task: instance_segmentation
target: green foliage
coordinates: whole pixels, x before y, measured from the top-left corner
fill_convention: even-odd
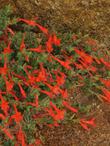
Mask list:
[[[3,9],[0,10],[0,35],[4,34],[3,33],[3,32],[9,24],[14,24],[16,22],[16,18],[13,19],[12,17],[11,19],[12,9],[10,5],[6,5]]]
[[[0,10],[0,36],[2,34],[5,29],[6,29],[7,25],[9,25],[10,21],[10,17],[9,16],[11,13],[12,12],[10,6],[5,6],[4,8]]]

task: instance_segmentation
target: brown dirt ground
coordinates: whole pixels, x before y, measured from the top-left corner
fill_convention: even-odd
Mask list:
[[[44,18],[47,22],[47,27],[53,31],[62,31],[60,32],[67,31],[73,31],[76,33],[80,32],[83,35],[88,34],[91,36],[95,37],[102,43],[109,47],[110,43],[110,0],[0,0],[0,8],[7,4],[11,4],[13,6],[14,10],[14,14],[18,14],[20,17],[31,18],[38,16],[40,18]]]

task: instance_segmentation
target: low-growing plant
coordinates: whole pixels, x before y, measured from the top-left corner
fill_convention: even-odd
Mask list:
[[[37,126],[45,125],[51,127],[58,126],[67,119],[77,119],[77,123],[79,123],[84,129],[89,130],[89,126],[95,126],[95,118],[86,119],[84,118],[80,118],[78,113],[83,112],[85,113],[89,111],[90,106],[85,107],[74,102],[74,97],[78,95],[74,90],[72,94],[73,98],[70,98],[69,91],[72,87],[79,88],[84,96],[97,96],[101,101],[105,101],[110,103],[110,62],[108,62],[110,54],[109,48],[102,54],[98,49],[96,41],[92,39],[87,39],[83,44],[81,40],[78,35],[71,33],[65,35],[65,34],[50,33],[48,29],[38,23],[37,20],[28,20],[21,18],[16,18],[16,24],[14,19],[10,18],[10,7],[8,6],[0,11],[0,80],[0,143],[5,146],[12,145],[19,146],[17,145],[28,146],[43,145],[42,138],[36,137],[37,130]],[[17,31],[12,29],[11,26],[13,23],[17,26],[18,22],[24,29],[23,31]],[[42,32],[31,31],[37,28]]]

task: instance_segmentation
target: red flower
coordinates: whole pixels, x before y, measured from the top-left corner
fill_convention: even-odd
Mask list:
[[[54,110],[55,110],[57,114],[55,114],[53,118],[56,120],[63,120],[64,118],[65,110],[61,110],[56,107],[56,105],[54,105],[51,101],[50,104]]]
[[[71,64],[70,60],[62,61],[54,56],[52,54],[52,58],[57,61],[64,67],[69,70],[71,69],[70,63]]]
[[[24,22],[29,25],[32,26],[36,26],[36,22],[31,20],[27,20],[22,18],[20,18],[19,17],[18,22],[20,21]]]
[[[54,105],[51,101],[50,104],[52,108],[49,109],[47,109],[48,112],[50,116],[52,116],[52,117],[55,121],[62,120],[64,119],[65,110],[61,110],[57,108],[56,105]],[[54,113],[54,110],[55,110],[55,113]],[[52,108],[54,108],[52,109]],[[55,109],[53,110],[53,109]]]
[[[102,91],[105,95],[106,96],[100,95],[105,101],[106,101],[110,103],[110,91],[106,90],[108,89],[103,88]]]
[[[13,137],[9,131],[5,128],[1,128],[1,129],[10,140],[13,140]]]
[[[63,98],[67,98],[68,96],[68,92],[66,88],[65,90],[61,90],[60,93],[61,93]]]
[[[75,62],[73,64],[75,65],[77,69],[85,70],[84,69],[84,67],[82,65]]]
[[[59,120],[63,120],[64,118],[65,110],[60,110],[59,113],[56,114],[53,118],[58,121]]]
[[[25,34],[23,34],[23,36],[20,47],[20,48],[21,53],[25,47],[26,48],[24,41]]]
[[[48,71],[47,76],[48,74],[48,79],[51,83],[55,81],[54,80],[51,73]]]
[[[15,73],[16,72],[11,72],[14,76],[24,81],[26,81],[26,78]]]
[[[110,86],[110,79],[105,80],[105,79],[100,78],[100,80],[105,86],[109,88]]]
[[[36,48],[33,48],[27,49],[33,52],[41,53],[46,51],[42,50],[42,46],[41,45]]]
[[[95,119],[96,118],[93,118],[89,120],[81,119],[80,120],[80,124],[84,129],[89,131],[88,125],[90,125],[94,127],[96,126],[95,121],[94,123]]]
[[[19,18],[18,21],[21,21],[31,26],[37,26],[43,33],[48,34],[48,30],[44,27],[34,21],[30,20],[22,19],[24,18]]]
[[[81,59],[88,64],[92,64],[93,60],[93,58],[89,55],[85,53],[85,52],[81,50],[81,51],[76,48],[74,50],[79,56],[80,54]]]
[[[54,72],[56,76],[56,81],[58,86],[59,84],[59,86],[64,84],[65,82],[66,75],[62,72],[58,71],[54,71]]]
[[[73,41],[76,41],[78,38],[78,36],[74,34],[72,37]]]
[[[52,36],[49,36],[48,41],[46,43],[46,48],[47,52],[51,53],[53,51],[52,42]]]
[[[26,94],[20,83],[18,83],[19,89],[20,87],[21,94],[22,94],[24,98],[26,98]]]
[[[11,41],[7,44],[9,45],[5,48],[4,49],[3,54],[9,54],[13,52],[13,51],[14,50],[10,49]]]
[[[58,85],[55,85],[53,86],[45,82],[44,84],[48,86],[53,94],[57,95],[60,94],[61,89],[60,89]]]
[[[42,145],[43,146],[43,144],[41,140],[40,139],[36,139],[35,144],[34,146],[36,145],[37,146],[41,146]]]
[[[93,46],[93,47],[97,45],[97,44],[96,40],[89,38],[88,39],[86,42],[88,45]]]
[[[20,146],[27,146],[26,142],[25,141],[25,134],[22,130],[20,125],[20,128],[17,134],[17,138],[18,142],[22,145]]]
[[[37,23],[36,22],[36,26],[45,34],[48,35],[48,29],[46,29],[46,28],[42,26]]]
[[[3,98],[1,94],[0,93],[1,105],[0,106],[6,116],[8,115],[9,106],[7,101]]]
[[[5,75],[6,75],[8,71],[7,62],[7,58],[5,56],[4,67],[0,67],[0,74]]]
[[[52,38],[53,45],[54,43],[56,46],[60,46],[60,38],[59,40],[55,34],[54,34]]]
[[[4,79],[6,84],[6,91],[9,93],[13,88],[14,84],[15,83],[11,80],[8,81],[4,75]]]
[[[81,60],[79,62],[81,63],[84,68],[90,71],[95,72],[96,72],[97,68],[93,66],[89,65],[89,67],[87,63]]]
[[[63,101],[63,105],[68,109],[75,113],[79,112],[78,111],[76,108],[72,107],[71,107],[69,103],[65,101]]]
[[[53,121],[55,122],[52,124],[48,124],[46,125],[50,127],[50,128],[54,127],[58,127],[59,125],[57,121]]]
[[[53,46],[53,44],[57,46],[61,45],[60,44],[60,40],[56,37],[55,33],[52,37],[52,35],[50,35],[46,43],[46,46],[47,52],[51,53],[53,50],[52,44]]]
[[[45,94],[51,98],[53,97],[53,93],[45,90],[43,90],[39,88],[40,92],[41,92]]]
[[[2,114],[0,114],[0,119],[5,120],[6,117]]]
[[[46,69],[44,68],[42,63],[40,63],[40,70],[37,77],[36,78],[35,82],[36,80],[36,82],[47,81],[47,78]]]
[[[14,119],[16,123],[18,123],[22,121],[23,117],[21,113],[19,112],[18,111],[15,104],[12,106],[14,106],[15,114],[11,116],[11,119],[9,120]]]
[[[36,77],[32,75],[34,74],[30,74],[27,70],[27,66],[23,66],[25,67],[23,68],[26,73],[28,77],[28,80],[25,82],[23,83],[27,84],[28,87],[31,83],[32,86],[36,81]]]
[[[86,130],[89,131],[90,130],[87,125],[87,124],[84,123],[80,121],[80,125]]]
[[[96,72],[97,68],[96,70],[96,67],[92,66],[93,61],[93,57],[89,55],[82,50],[81,51],[76,48],[74,49],[76,53],[80,56],[80,60],[78,61],[82,64],[80,65],[76,63],[74,63],[77,68],[82,69],[87,69],[89,71]],[[90,75],[92,75],[91,73]]]
[[[109,70],[110,68],[110,62],[105,61],[103,58],[100,58],[100,60]]]
[[[11,28],[7,27],[7,30],[13,35],[15,35],[15,33]]]
[[[94,59],[97,64],[101,64],[100,60],[96,57],[94,57]]]

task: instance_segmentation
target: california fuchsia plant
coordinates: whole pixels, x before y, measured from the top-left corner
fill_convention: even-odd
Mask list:
[[[16,20],[16,24],[18,23],[24,27],[24,32],[20,31],[18,32],[13,30],[10,26],[11,21],[9,18],[9,22],[5,23],[3,20],[0,25],[6,24],[2,30],[1,28],[0,39],[0,143],[5,146],[6,145],[17,146],[21,145],[26,146],[44,145],[42,141],[39,137],[35,137],[36,129],[36,125],[42,124],[51,127],[60,125],[61,121],[65,121],[64,120],[68,113],[76,114],[79,123],[84,129],[89,130],[89,126],[95,126],[94,118],[87,119],[78,117],[78,114],[80,111],[79,107],[73,106],[74,98],[72,99],[70,98],[69,93],[70,86],[74,85],[75,87],[79,86],[85,94],[85,97],[89,92],[89,95],[96,95],[99,99],[110,103],[110,63],[108,60],[110,53],[107,49],[105,56],[98,56],[99,51],[98,48],[94,48],[96,44],[95,40],[90,39],[86,42],[85,46],[80,46],[78,36],[72,34],[70,38],[72,45],[64,47],[64,43],[63,38],[61,38],[55,33],[50,34],[49,30],[38,23],[37,20],[28,20],[21,18]],[[32,32],[32,28],[41,30],[39,34]],[[73,90],[73,98],[76,94]]]

